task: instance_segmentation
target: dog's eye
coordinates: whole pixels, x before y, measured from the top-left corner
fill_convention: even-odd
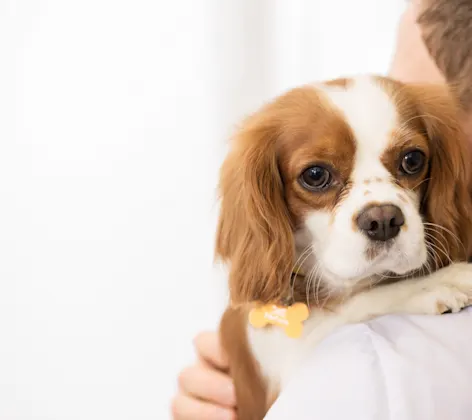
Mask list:
[[[413,175],[419,173],[423,168],[425,164],[426,159],[424,153],[419,150],[414,150],[405,154],[402,159],[400,169],[403,173],[409,175]]]
[[[326,188],[330,185],[332,178],[330,172],[326,168],[319,166],[314,166],[309,168],[308,168],[301,174],[300,178],[300,182],[303,187],[311,191],[317,191],[322,190]]]

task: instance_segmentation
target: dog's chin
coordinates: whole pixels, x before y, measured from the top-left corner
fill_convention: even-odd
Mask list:
[[[413,277],[417,274],[421,272],[422,266],[410,269],[374,270],[367,270],[362,273],[350,276],[340,276],[328,270],[324,270],[323,282],[330,290],[333,295],[339,294],[342,295],[347,291],[359,288],[371,287],[375,285],[398,281]]]
[[[319,273],[322,273],[323,280],[333,289],[349,289],[365,283],[372,284],[377,284],[390,280],[394,281],[412,277],[423,269],[426,262],[426,257],[421,254],[410,258],[397,258],[388,251],[385,255],[370,264],[350,268],[345,267],[341,270],[339,266],[329,267],[321,263],[319,269]]]

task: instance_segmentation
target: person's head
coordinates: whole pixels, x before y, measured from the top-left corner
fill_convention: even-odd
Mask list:
[[[431,57],[449,85],[453,89],[463,108],[468,112],[472,112],[472,1],[468,0],[414,0],[418,9],[417,20],[424,43]]]

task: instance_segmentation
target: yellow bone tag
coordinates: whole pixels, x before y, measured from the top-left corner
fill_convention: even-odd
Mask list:
[[[268,325],[275,325],[283,328],[287,336],[293,338],[297,338],[301,336],[303,329],[303,322],[309,317],[309,311],[307,305],[303,303],[296,303],[290,306],[279,306],[275,304],[268,304],[256,307],[251,310],[249,314],[249,321],[252,326],[256,328],[262,328]]]

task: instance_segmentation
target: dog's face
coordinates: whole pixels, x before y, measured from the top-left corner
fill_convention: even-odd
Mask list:
[[[296,223],[296,243],[300,256],[304,271],[317,270],[317,275],[334,287],[347,285],[375,274],[395,273],[401,275],[421,267],[427,262],[428,252],[421,210],[429,170],[430,148],[420,122],[405,103],[403,115],[386,90],[390,86],[372,83],[371,79],[361,79],[349,84],[321,86],[315,94],[323,105],[314,110],[320,123],[305,126],[305,132],[297,139],[282,139],[279,157],[284,184],[286,201]]]
[[[290,276],[295,266],[301,266],[306,275],[322,281],[322,288],[339,290],[374,276],[404,275],[419,269],[434,270],[454,259],[465,259],[469,254],[472,231],[471,202],[468,187],[469,178],[468,151],[455,117],[453,102],[445,91],[437,87],[406,86],[386,78],[361,77],[294,89],[278,98],[250,118],[235,138],[234,148],[223,165],[221,182],[222,206],[216,251],[231,263],[230,285],[231,297],[236,302],[276,300],[288,295]]]

